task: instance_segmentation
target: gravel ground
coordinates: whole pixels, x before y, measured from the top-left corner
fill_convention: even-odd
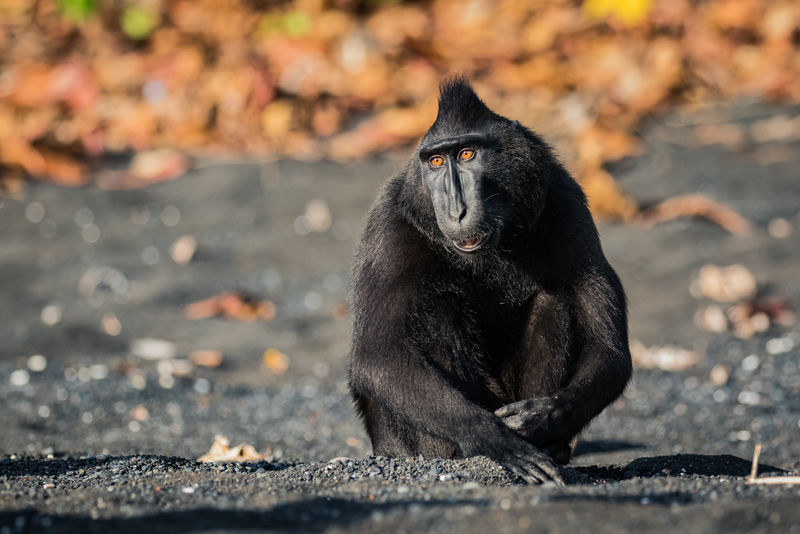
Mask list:
[[[703,264],[744,264],[756,277],[763,294],[781,298],[795,311],[800,301],[799,141],[779,139],[729,148],[723,145],[699,146],[692,134],[698,125],[728,124],[750,133],[774,117],[797,116],[798,109],[745,105],[663,117],[641,131],[648,150],[613,169],[625,188],[645,204],[696,190],[731,206],[754,224],[750,235],[736,238],[705,220],[681,219],[646,229],[638,224],[601,226],[604,248],[629,292],[632,336],[648,347],[669,345],[694,351],[699,361],[681,370],[638,369],[626,393],[586,430],[566,474],[567,487],[521,485],[484,457],[454,461],[371,457],[368,440],[354,416],[344,383],[349,330],[345,290],[350,256],[362,219],[381,181],[401,164],[391,156],[351,167],[325,163],[205,162],[187,178],[136,191],[67,190],[36,183],[15,198],[0,199],[0,429],[0,532],[212,532],[278,530],[308,531],[575,532],[663,532],[689,528],[693,532],[800,532],[800,486],[746,484],[754,444],[764,444],[759,474],[796,475],[800,469],[800,332],[796,325],[775,326],[748,339],[699,329],[693,316],[711,301],[693,298],[688,289]],[[277,312],[273,321],[188,320],[183,307],[223,291],[236,291],[274,302]],[[264,462],[196,464],[218,433],[268,452]],[[169,246],[187,234],[197,241],[197,250],[187,266],[172,261]],[[192,366],[185,357],[195,350],[219,350],[225,358],[219,367]],[[134,356],[136,341],[149,338],[170,342],[161,358]],[[261,363],[267,348],[283,352],[289,368]]]

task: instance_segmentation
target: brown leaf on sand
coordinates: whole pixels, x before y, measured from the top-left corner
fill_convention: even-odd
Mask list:
[[[744,303],[735,305],[728,310],[727,315],[737,337],[747,339],[757,332],[764,332],[773,324],[778,324],[784,326],[790,326],[794,324],[794,316],[785,300],[777,297],[762,297],[752,299]]]
[[[220,316],[225,318],[243,321],[252,321],[259,319],[268,321],[274,319],[276,312],[275,304],[268,300],[264,301],[257,300],[250,296],[238,293],[225,292],[208,299],[192,303],[186,306],[185,312],[188,319],[202,319]]]
[[[30,175],[64,186],[77,186],[85,184],[87,180],[86,167],[68,155],[38,149],[19,139],[7,139],[0,148],[0,159],[7,163],[21,168]]]
[[[262,364],[264,368],[276,374],[283,374],[288,370],[290,363],[289,359],[285,354],[274,348],[270,348],[265,351],[262,358]]]
[[[73,186],[86,184],[86,167],[72,158],[64,154],[38,149],[19,139],[7,139],[0,150],[0,159],[12,165],[20,167],[31,175],[60,185]]]
[[[626,194],[610,174],[601,168],[597,168],[587,172],[580,173],[580,182],[587,196],[592,214],[598,217],[612,218],[627,221],[632,220],[638,211],[637,203]]]
[[[748,339],[756,333],[767,331],[773,323],[785,326],[791,326],[794,322],[793,314],[783,299],[772,297],[751,298],[745,302],[734,305],[724,310],[720,306],[711,305],[699,310],[695,317],[695,321],[697,325],[707,330],[718,333],[732,329],[735,335],[742,339]]]
[[[55,152],[46,151],[42,151],[41,154],[44,160],[45,170],[41,178],[62,186],[79,186],[87,183],[87,171],[86,166],[67,155]]]
[[[594,215],[633,220],[640,207],[622,191],[603,166],[640,149],[634,132],[647,117],[657,116],[673,105],[694,109],[748,95],[759,100],[779,98],[789,103],[800,101],[797,42],[800,2],[785,0],[661,0],[525,2],[416,2],[356,2],[352,0],[288,2],[224,0],[121,2],[146,5],[145,39],[135,46],[120,24],[104,24],[120,2],[10,0],[0,3],[0,51],[3,61],[0,89],[0,172],[22,172],[64,183],[83,183],[74,162],[41,156],[42,147],[82,162],[87,157],[173,147],[172,151],[143,153],[129,170],[103,170],[92,178],[103,189],[134,189],[181,175],[188,164],[174,149],[350,160],[416,141],[435,119],[437,82],[455,71],[467,75],[492,106],[556,141],[589,195]],[[790,141],[800,136],[800,119],[784,112],[744,127],[744,121],[694,124],[693,130],[700,144],[721,143],[734,150],[751,141]],[[55,4],[97,5],[97,13],[81,24],[65,19]],[[768,145],[755,151],[759,161],[782,161],[789,148]],[[709,207],[684,206],[676,214],[708,216]],[[651,224],[672,217],[665,206],[650,215]]]
[[[171,180],[182,176],[189,169],[190,161],[188,157],[178,150],[172,149],[157,149],[138,153],[133,158],[127,170],[117,170],[105,169],[98,174],[96,184],[100,188],[108,190],[130,190],[143,188],[155,183]]]
[[[745,266],[738,264],[722,267],[712,264],[702,265],[697,278],[690,285],[690,293],[696,298],[705,297],[720,302],[733,302],[753,296],[757,289],[757,283],[755,277]]]
[[[99,90],[89,67],[84,59],[77,57],[56,65],[50,65],[37,63],[25,65],[11,72],[9,88],[6,98],[12,103],[23,107],[34,108],[55,102],[60,102],[75,110],[85,109],[94,105],[99,95]]]
[[[21,168],[27,173],[34,176],[44,174],[46,170],[46,165],[44,159],[39,151],[34,148],[28,143],[20,139],[9,138],[5,140],[0,148],[0,158],[7,164]]]
[[[138,153],[131,162],[130,169],[131,175],[137,179],[149,183],[154,183],[173,179],[185,173],[189,165],[189,160],[185,155],[178,151],[173,149],[161,149]]]
[[[733,150],[739,149],[746,143],[747,139],[744,129],[740,126],[736,124],[701,124],[695,127],[694,132],[695,136],[700,143],[704,145],[721,144]]]
[[[724,332],[729,328],[728,319],[725,313],[721,307],[716,305],[711,305],[698,310],[695,316],[695,324],[708,331],[718,333]]]
[[[717,224],[734,235],[741,236],[749,234],[752,229],[749,221],[731,209],[704,195],[696,193],[674,196],[663,201],[648,209],[639,215],[638,219],[649,228],[658,223],[684,216],[693,216],[705,218]]]
[[[224,358],[220,350],[196,350],[188,354],[188,360],[194,365],[210,368],[215,368],[220,366],[223,362]]]
[[[403,140],[393,133],[385,129],[384,124],[376,119],[366,121],[353,130],[333,136],[328,142],[327,150],[329,155],[336,161],[347,161],[357,159],[371,152],[385,149]]]
[[[596,124],[592,124],[577,135],[576,140],[581,164],[586,167],[599,166],[605,161],[621,159],[626,156],[634,155],[639,152],[639,147],[635,138],[626,131],[604,128]]]
[[[264,460],[272,456],[269,448],[263,453],[258,453],[252,445],[246,444],[240,444],[231,448],[230,442],[225,436],[217,435],[208,452],[197,459],[198,462],[247,462]]]
[[[741,339],[748,339],[758,332],[764,332],[770,327],[770,318],[766,313],[755,310],[746,304],[742,304],[733,307],[728,310],[728,317],[734,328],[734,334]]]
[[[639,341],[635,339],[631,341],[630,348],[632,359],[635,365],[640,368],[656,368],[668,371],[679,371],[696,364],[700,359],[700,355],[696,352],[683,349],[671,346],[655,347],[647,347]]]
[[[23,198],[25,187],[25,182],[19,172],[0,168],[0,197]]]

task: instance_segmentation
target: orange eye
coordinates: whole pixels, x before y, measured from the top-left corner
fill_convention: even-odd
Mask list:
[[[435,156],[430,157],[429,162],[432,167],[440,167],[444,165],[445,161],[443,157],[439,155],[435,155]]]
[[[469,160],[473,158],[475,154],[474,150],[470,149],[464,149],[460,151],[459,155],[459,159],[463,161],[465,161]]]

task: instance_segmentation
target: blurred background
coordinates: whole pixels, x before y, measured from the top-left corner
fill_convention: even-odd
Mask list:
[[[691,108],[742,97],[790,101],[800,98],[800,66],[798,59],[800,8],[796,2],[759,0],[665,1],[644,0],[408,2],[385,0],[196,0],[4,0],[0,5],[0,146],[0,163],[6,187],[20,172],[68,186],[88,183],[92,164],[111,154],[145,153],[132,164],[130,179],[96,179],[102,187],[125,187],[180,174],[187,163],[174,153],[146,153],[162,147],[180,148],[183,154],[247,154],[347,161],[414,142],[432,122],[438,83],[449,73],[468,74],[489,106],[536,129],[554,144],[588,190],[597,213],[629,218],[636,214],[636,203],[616,189],[602,164],[636,153],[641,147],[633,133],[643,119],[670,106]],[[742,142],[732,130],[708,128],[698,132],[702,142]],[[795,122],[756,135],[800,134],[800,125]]]
[[[399,1],[384,0],[0,0],[0,396],[3,400],[1,451],[153,452],[197,457],[219,432],[275,455],[308,458],[366,453],[370,446],[352,413],[345,383],[350,321],[346,293],[350,260],[366,212],[381,182],[398,168],[435,117],[438,85],[449,74],[467,74],[489,107],[540,132],[587,191],[610,261],[619,271],[630,296],[637,379],[590,437],[612,440],[627,428],[630,442],[669,454],[705,445],[747,455],[754,439],[786,445],[797,434],[800,391],[794,314],[800,293],[797,272],[800,136],[800,2],[767,0]]]

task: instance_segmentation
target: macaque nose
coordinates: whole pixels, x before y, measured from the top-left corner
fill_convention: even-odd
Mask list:
[[[452,167],[448,170],[449,192],[448,215],[453,222],[460,223],[466,217],[467,207],[463,197],[463,190],[459,174]]]
[[[450,212],[449,214],[452,220],[457,223],[461,223],[465,217],[467,213],[466,207],[463,202],[459,201],[457,206],[451,205]]]

